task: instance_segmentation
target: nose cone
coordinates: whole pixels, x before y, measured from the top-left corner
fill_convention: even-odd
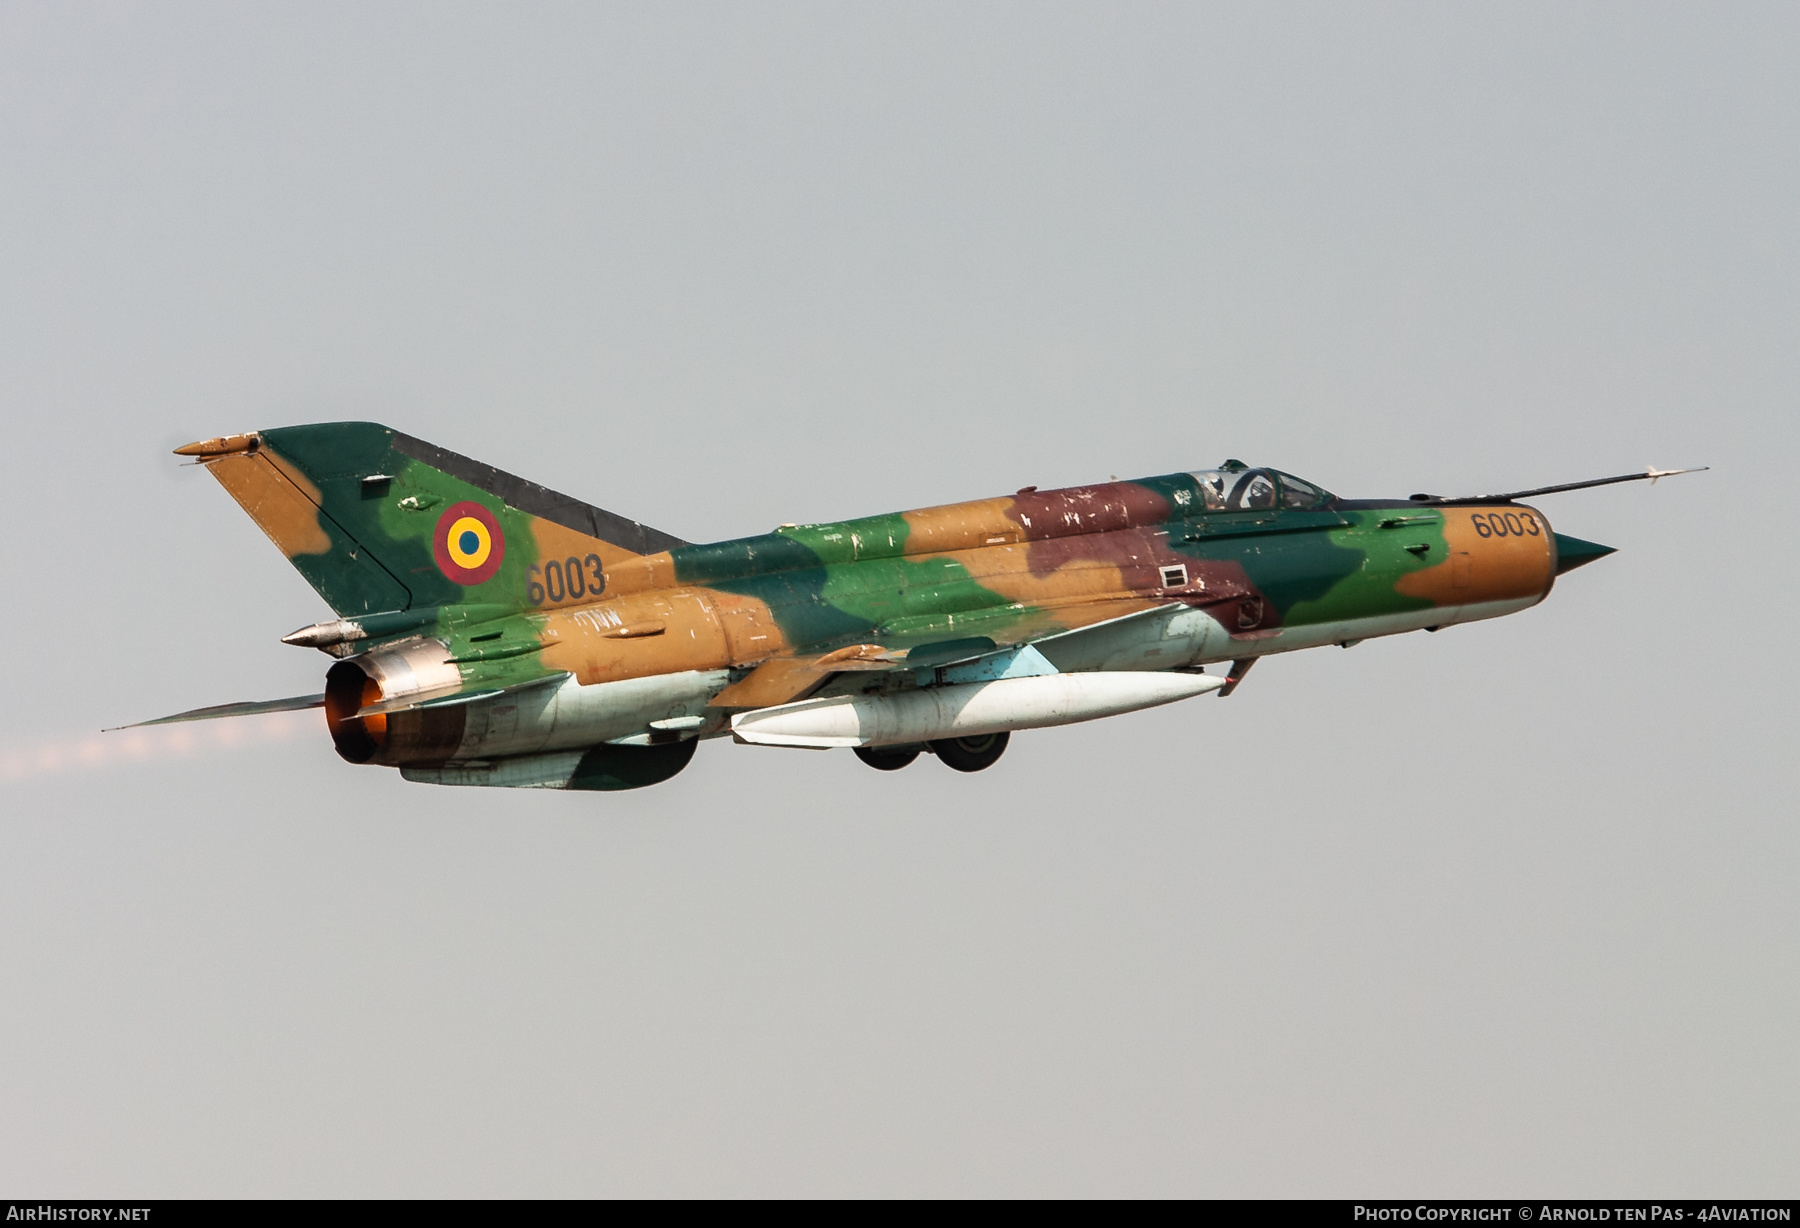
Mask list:
[[[1560,575],[1615,552],[1615,548],[1570,536],[1557,533],[1553,535],[1557,555],[1556,574]]]

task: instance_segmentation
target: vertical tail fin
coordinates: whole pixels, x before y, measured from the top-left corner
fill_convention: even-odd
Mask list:
[[[605,572],[620,561],[686,544],[658,531],[378,424],[332,423],[282,428],[198,442],[176,450],[205,464],[340,617],[475,602],[514,608],[547,607],[595,598],[605,589]]]

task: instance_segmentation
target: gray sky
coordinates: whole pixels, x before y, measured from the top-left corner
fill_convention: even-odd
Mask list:
[[[1794,1195],[1800,1090],[1794,644],[1800,177],[1800,16],[1792,5],[832,6],[66,5],[10,1],[0,11],[0,468],[13,528],[0,537],[9,650],[0,665],[0,1192],[15,1194],[839,1194]],[[276,642],[325,608],[217,485],[167,454],[184,440],[298,421],[371,417],[692,539],[1244,457],[1358,496],[1469,492],[1693,463],[1710,474],[1544,501],[1558,529],[1622,548],[1514,619],[1269,660],[1237,694],[1017,739],[996,769],[965,778],[929,760],[888,776],[847,756],[709,744],[673,783],[619,796],[436,789],[338,761],[315,714],[139,744],[91,741],[99,727],[214,702],[316,691],[328,660]]]

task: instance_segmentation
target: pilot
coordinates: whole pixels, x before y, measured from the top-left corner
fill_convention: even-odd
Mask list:
[[[1276,504],[1277,490],[1272,476],[1262,470],[1251,470],[1242,477],[1234,488],[1230,505],[1235,508],[1250,510],[1273,508]]]

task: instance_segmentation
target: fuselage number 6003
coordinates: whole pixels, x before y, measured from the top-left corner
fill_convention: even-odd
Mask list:
[[[1477,512],[1470,517],[1476,533],[1482,538],[1514,536],[1542,536],[1542,531],[1535,516],[1529,513],[1498,512],[1482,513]]]
[[[601,560],[597,554],[591,553],[582,558],[572,556],[563,561],[551,560],[541,565],[533,564],[528,569],[527,596],[531,605],[542,605],[547,600],[553,603],[590,596],[597,597],[604,591],[605,581]]]

